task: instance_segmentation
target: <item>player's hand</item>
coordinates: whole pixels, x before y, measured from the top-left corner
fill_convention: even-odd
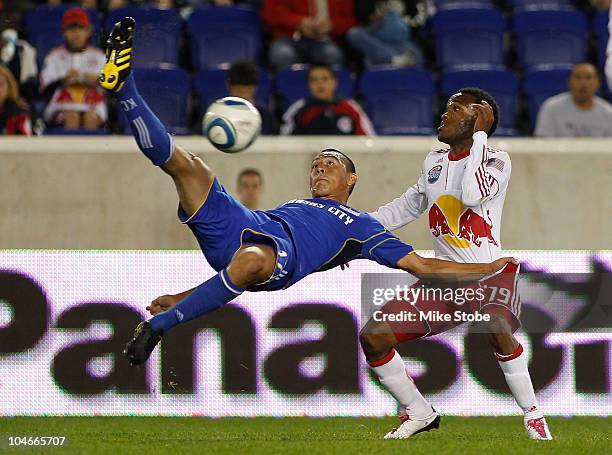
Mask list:
[[[341,270],[343,271],[349,268],[350,266],[350,264],[349,263],[345,263],[340,265]]]
[[[483,102],[480,104],[475,103],[471,105],[476,113],[476,120],[474,126],[474,132],[481,131],[488,132],[493,124],[494,118],[492,107],[485,101],[481,101]]]
[[[499,271],[509,263],[515,264],[519,264],[519,263],[515,258],[511,257],[503,257],[491,263],[490,262],[491,272],[492,273]]]
[[[176,296],[172,295],[164,295],[157,298],[151,302],[151,304],[146,307],[146,311],[147,309],[151,315],[155,315],[162,312],[167,310],[177,304],[179,300]]]

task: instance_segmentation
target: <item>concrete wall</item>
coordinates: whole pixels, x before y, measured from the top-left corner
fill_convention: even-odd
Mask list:
[[[177,200],[172,181],[139,153],[132,139],[125,137],[86,137],[14,138],[2,137],[0,141],[0,248],[133,249],[185,249],[197,247],[188,229],[178,223],[175,215]],[[579,140],[503,139],[490,141],[490,145],[510,152],[514,164],[503,220],[502,245],[508,249],[612,249],[612,142],[604,140]],[[203,157],[229,191],[234,191],[237,173],[244,167],[253,166],[264,172],[266,189],[263,203],[267,209],[294,197],[308,197],[308,170],[313,154],[322,148],[332,146],[350,153],[356,163],[360,180],[351,199],[351,205],[363,210],[371,210],[399,195],[417,179],[422,161],[427,151],[441,147],[434,138],[259,138],[252,150],[236,155],[218,153],[201,137],[177,138],[182,145]],[[399,236],[419,249],[431,248],[426,221],[422,219],[398,231]]]

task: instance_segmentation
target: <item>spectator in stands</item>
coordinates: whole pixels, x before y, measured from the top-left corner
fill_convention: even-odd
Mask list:
[[[338,65],[343,63],[344,57],[338,45],[344,38],[347,31],[356,24],[353,11],[353,0],[266,0],[263,7],[262,14],[265,23],[273,38],[269,52],[269,60],[272,67],[278,71],[282,70],[296,63],[324,63],[332,65]]]
[[[29,114],[24,102],[20,99],[18,86],[17,82],[10,71],[5,67],[0,64],[0,134],[5,135],[31,135],[31,124]]]
[[[278,135],[280,130],[278,121],[272,113],[267,107],[256,104],[255,95],[259,78],[258,69],[254,62],[250,61],[238,61],[233,63],[228,72],[227,83],[230,96],[235,96],[245,99],[255,105],[262,117],[262,135]]]
[[[298,100],[289,107],[283,118],[282,134],[305,135],[375,135],[374,129],[368,117],[354,100],[337,98],[336,95],[337,81],[335,73],[329,65],[320,64],[311,66],[308,72],[308,82],[311,98]]]
[[[591,63],[582,63],[574,66],[569,79],[569,91],[549,98],[543,103],[537,117],[535,135],[542,137],[612,137],[612,105],[595,95],[600,86],[600,81],[597,69]]]
[[[361,25],[351,28],[347,34],[347,41],[353,48],[363,55],[366,66],[390,64],[396,67],[421,66],[423,58],[420,48],[411,41],[411,33],[410,26],[404,16],[407,7],[401,0],[359,0],[355,2],[355,15]]]
[[[240,202],[246,207],[251,210],[258,210],[260,207],[260,200],[263,193],[263,178],[260,172],[253,168],[246,168],[239,173],[237,181],[237,192]]]
[[[19,85],[20,93],[27,102],[31,104],[38,88],[38,69],[36,59],[36,50],[27,42],[19,39],[16,30],[12,29],[5,29],[0,36],[0,62],[6,66],[12,73]]]
[[[81,8],[71,8],[65,12],[62,22],[63,33],[65,44],[51,51],[45,58],[40,78],[41,90],[45,95],[52,97],[44,112],[44,118],[48,123],[62,126],[66,129],[100,129],[107,120],[107,112],[105,96],[97,82],[98,74],[104,63],[104,55],[101,50],[88,45],[92,34],[92,28],[88,14]]]

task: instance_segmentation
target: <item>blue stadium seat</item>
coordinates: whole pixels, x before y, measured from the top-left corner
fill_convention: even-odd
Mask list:
[[[491,9],[495,8],[492,0],[435,0],[434,2],[435,6],[438,11],[446,9],[453,9],[478,8],[487,8]]]
[[[140,93],[152,110],[172,134],[187,134],[191,131],[188,127],[188,105],[191,92],[191,77],[181,69],[165,69],[138,68],[133,72]],[[119,119],[125,130],[128,131],[128,126],[123,111],[119,108]]]
[[[224,63],[232,63],[237,60],[251,60],[258,61],[261,52],[262,42],[261,20],[259,14],[255,10],[239,7],[206,7],[194,11],[188,19],[187,28],[191,37],[192,55],[192,62],[195,68],[199,70],[216,67]]]
[[[282,112],[285,112],[290,105],[301,98],[307,98],[309,93],[307,77],[308,65],[295,65],[294,67],[281,71],[276,78],[276,86],[277,92],[280,98],[280,105]],[[338,82],[337,91],[338,96],[346,98],[355,98],[355,79],[349,70],[340,68],[335,70]]]
[[[376,131],[379,135],[433,135],[433,100],[434,88],[432,75],[428,71],[413,69],[372,69],[363,72],[359,82],[359,89],[364,98],[365,108],[373,123]]]
[[[603,69],[606,59],[606,51],[609,35],[608,23],[609,19],[609,11],[600,11],[593,17],[593,32],[596,38],[597,44],[597,49],[599,68]]]
[[[519,89],[518,80],[514,72],[499,68],[495,69],[489,69],[469,70],[448,72],[443,75],[441,82],[441,92],[446,99],[463,87],[476,87],[481,88],[489,92],[496,100],[498,104],[500,112],[500,122],[497,130],[496,135],[509,136],[516,135],[517,100]]]
[[[459,65],[478,64],[500,65],[504,64],[503,37],[506,26],[504,16],[498,9],[480,8],[470,8],[468,9],[448,9],[439,11],[432,19],[432,26],[436,43],[437,61],[440,66],[447,70]]]
[[[178,65],[179,57],[179,50],[182,28],[182,20],[178,12],[174,10],[166,10],[144,7],[128,7],[111,11],[105,21],[105,29],[108,34],[116,22],[127,16],[133,17],[136,21],[134,67],[145,67],[154,68],[163,64]]]
[[[569,66],[550,69],[537,69],[526,72],[523,79],[522,84],[523,92],[526,94],[528,102],[528,114],[531,126],[535,127],[538,112],[542,103],[550,97],[568,90],[568,81],[571,71],[571,65]]]
[[[62,27],[62,19],[64,12],[75,5],[48,6],[44,5],[32,9],[27,12],[24,19],[24,27],[28,40],[37,50],[38,65],[42,69],[42,63],[48,52],[54,48],[63,44]],[[94,10],[86,9],[92,23],[93,33],[91,41],[92,45],[98,46],[101,26],[98,12]]]
[[[546,8],[563,6],[570,7],[574,6],[572,0],[508,0],[508,2],[512,7],[514,9],[518,9],[528,7],[537,7],[539,8],[546,7]]]
[[[544,10],[537,8],[526,8],[515,12],[513,16],[513,30],[517,37],[519,61],[525,70],[536,66],[547,65],[562,65],[573,64],[586,60],[587,52],[587,21],[584,14],[570,8],[563,8]]]
[[[227,74],[227,69],[213,69],[211,70],[204,70],[198,73],[194,82],[195,90],[199,103],[199,113],[201,117],[204,111],[212,102],[221,97],[228,96],[228,90],[226,82]],[[256,104],[270,108],[271,104],[272,85],[268,71],[264,69],[259,69],[259,81],[256,93]]]

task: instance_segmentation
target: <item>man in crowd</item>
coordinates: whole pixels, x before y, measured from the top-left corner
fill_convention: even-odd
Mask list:
[[[301,99],[292,104],[283,116],[282,134],[291,135],[376,135],[369,117],[353,99],[344,99],[336,97],[337,80],[335,72],[329,65],[318,64],[310,67],[307,74],[309,88],[311,96],[307,99]]]
[[[580,63],[573,67],[569,80],[569,92],[558,94],[546,100],[542,105],[538,114],[535,131],[535,135],[541,137],[612,137],[612,105],[603,99],[595,95],[600,86],[599,72],[591,63]]]

